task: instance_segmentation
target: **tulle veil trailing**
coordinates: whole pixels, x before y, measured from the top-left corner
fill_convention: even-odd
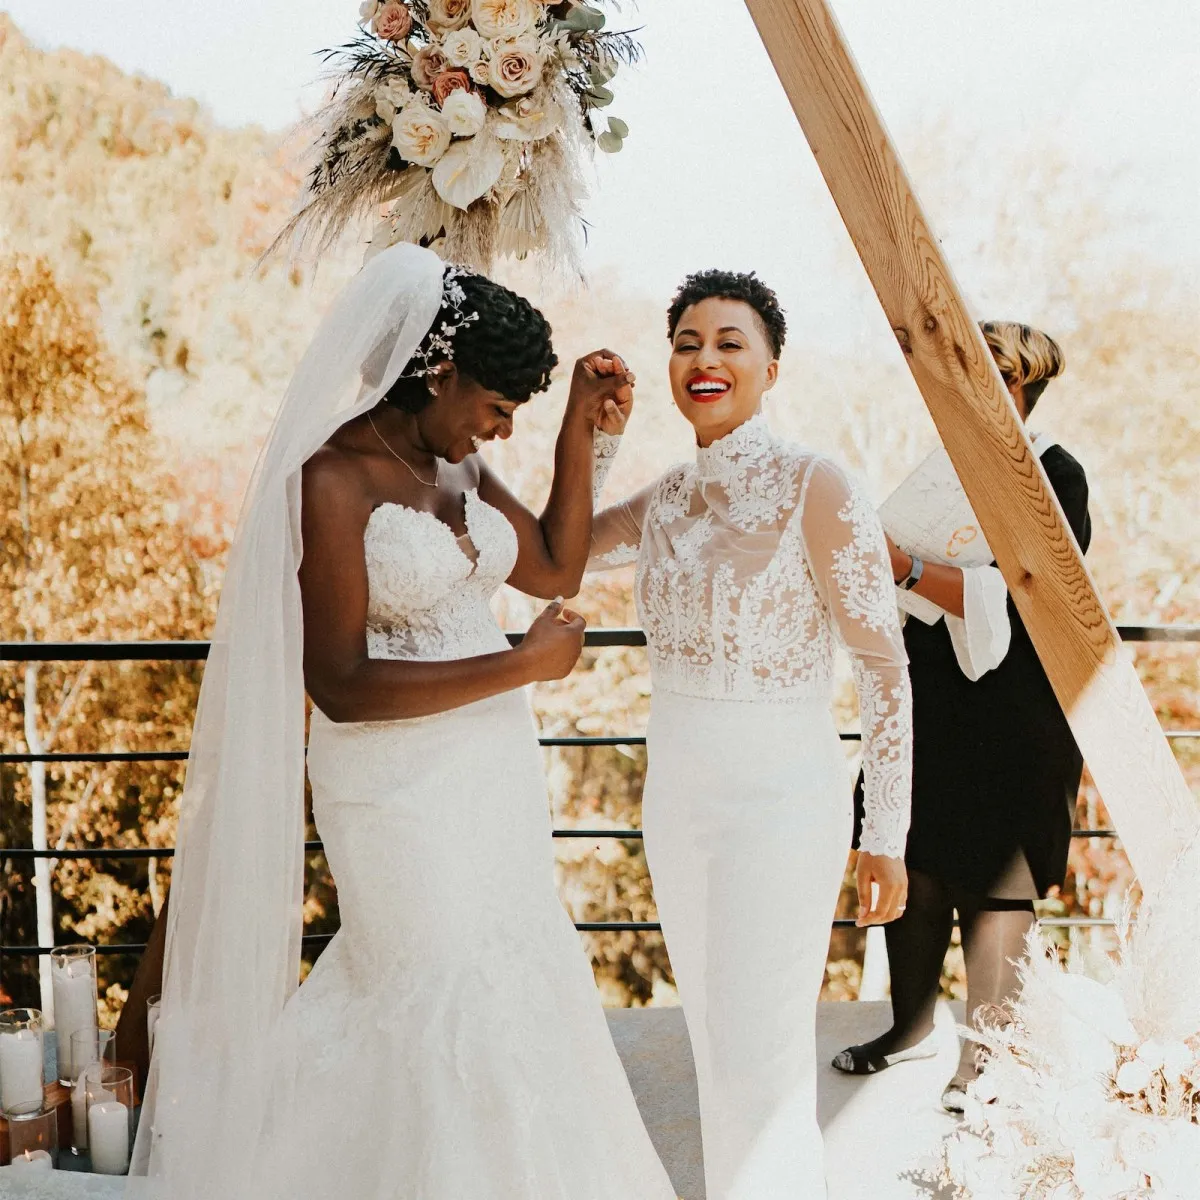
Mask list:
[[[300,474],[303,464],[343,423],[373,407],[403,371],[436,318],[442,300],[444,263],[433,252],[402,242],[372,257],[335,300],[296,371],[258,459],[233,543],[193,730],[171,888],[161,1018],[133,1158],[129,1194],[186,1200],[249,1200],[254,1158],[265,1120],[268,1072],[304,1069],[278,1041],[279,1016],[298,983],[303,875],[304,691],[302,672],[302,616],[297,571],[300,560]]]

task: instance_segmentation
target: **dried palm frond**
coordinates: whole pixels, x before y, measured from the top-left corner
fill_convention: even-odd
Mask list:
[[[1194,981],[1200,976],[1200,932],[1181,896],[1193,895],[1200,876],[1200,839],[1183,848],[1161,889],[1143,903],[1135,921],[1122,921],[1120,956],[1107,964],[1105,983],[1062,968],[1034,931],[1010,1023],[969,1031],[989,1055],[980,1079],[968,1089],[965,1127],[946,1141],[930,1177],[968,1197],[1031,1200],[1060,1196],[1086,1200],[1188,1200],[1200,1175],[1200,1001]]]
[[[265,252],[265,260],[290,241],[296,250],[312,249],[318,255],[330,249],[348,225],[365,217],[395,189],[400,172],[390,148],[390,127],[376,115],[374,93],[366,84],[356,84],[334,96],[313,119],[312,124],[324,131],[313,148],[316,161],[311,169],[302,205]]]

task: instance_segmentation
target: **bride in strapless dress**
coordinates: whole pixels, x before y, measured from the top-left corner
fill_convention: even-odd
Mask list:
[[[548,385],[555,359],[545,318],[521,298],[481,276],[446,268],[427,251],[400,245],[374,259],[328,319],[322,346],[358,371],[354,397],[315,425],[307,417],[309,445],[277,424],[271,439],[292,441],[289,472],[265,450],[221,610],[234,634],[205,677],[189,786],[176,880],[163,1012],[139,1145],[140,1170],[169,1179],[169,1196],[304,1200],[670,1200],[675,1194],[645,1130],[612,1041],[578,937],[555,892],[546,783],[524,685],[567,675],[581,652],[583,622],[553,601],[514,651],[495,621],[489,603],[503,582],[545,599],[575,593],[586,562],[592,516],[593,431],[623,429],[634,382],[617,355],[601,351],[577,363],[557,449],[553,490],[540,517],[515,500],[475,452],[484,441],[510,436],[521,405]],[[280,793],[276,779],[293,770],[301,671],[314,705],[307,758],[314,815],[338,889],[341,929],[297,992],[280,977],[292,965],[272,949],[300,929],[300,896],[289,860],[303,809],[299,775]],[[272,477],[285,479],[289,524],[271,547],[253,513],[272,502]],[[261,677],[292,672],[293,688],[281,708]],[[245,663],[232,645],[242,624],[262,641]],[[217,926],[233,941],[205,964],[199,955]],[[275,572],[286,602],[274,613],[260,575]],[[286,732],[251,751],[246,730]],[[226,825],[251,838],[248,849],[234,850]],[[240,862],[214,869],[217,844]]]

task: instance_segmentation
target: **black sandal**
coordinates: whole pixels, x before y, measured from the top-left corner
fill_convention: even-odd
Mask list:
[[[835,1056],[831,1065],[838,1071],[852,1075],[868,1075],[877,1073],[901,1062],[927,1059],[936,1057],[939,1051],[935,1030],[911,1047],[889,1053],[881,1053],[873,1049],[874,1042],[848,1047]]]

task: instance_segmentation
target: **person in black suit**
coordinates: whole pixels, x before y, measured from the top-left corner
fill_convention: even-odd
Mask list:
[[[910,880],[906,912],[886,927],[894,1026],[872,1042],[847,1048],[834,1058],[833,1067],[851,1074],[870,1074],[906,1060],[934,1055],[933,1014],[955,911],[960,923],[968,983],[967,1024],[983,1009],[1004,1005],[1016,996],[1026,935],[1035,920],[1033,901],[1064,880],[1083,757],[996,566],[962,569],[915,560],[891,544],[894,578],[942,608],[946,616],[931,626],[910,618],[904,628],[914,700],[914,775],[911,823],[905,858]],[[1049,381],[1064,370],[1064,353],[1051,337],[1027,325],[998,321],[980,325],[1023,421],[1028,417]],[[1033,444],[1078,543],[1086,551],[1091,533],[1084,468],[1062,447],[1042,436]],[[948,1111],[961,1112],[966,1085],[977,1073],[976,1044],[968,1040],[941,1102]]]

